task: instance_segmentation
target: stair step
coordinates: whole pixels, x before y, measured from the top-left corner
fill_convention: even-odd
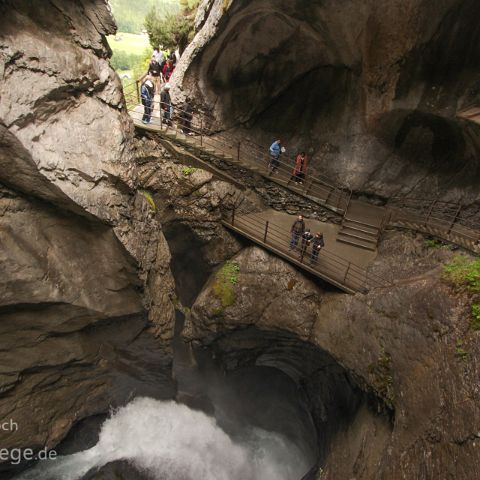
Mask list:
[[[376,251],[376,244],[371,243],[361,239],[348,236],[344,236],[340,231],[339,233],[336,240],[341,242],[372,251]]]
[[[361,231],[368,234],[378,236],[380,230],[376,227],[372,227],[361,223],[356,221],[352,221],[347,219],[344,219],[342,223],[342,227],[349,228],[350,228]]]
[[[378,234],[371,234],[355,228],[346,227],[342,227],[339,233],[343,234],[343,235],[360,239],[369,242],[376,244],[378,238]]]
[[[344,219],[355,224],[374,229],[379,230],[379,226],[374,223],[367,220],[361,220],[353,218],[348,216],[348,211]]]

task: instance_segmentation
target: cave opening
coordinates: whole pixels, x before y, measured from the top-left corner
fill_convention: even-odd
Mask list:
[[[355,377],[324,350],[285,331],[264,331],[251,326],[218,335],[215,339],[209,339],[206,346],[195,348],[199,369],[205,394],[220,411],[220,420],[228,427],[236,422],[244,422],[272,431],[279,432],[294,443],[305,456],[311,468],[304,478],[315,478],[315,474],[326,462],[333,442],[345,442],[345,449],[359,440],[354,432],[363,430],[363,436],[372,424],[378,435],[373,441],[377,442],[380,453],[393,427],[395,411],[376,394],[366,387],[366,383]],[[223,371],[220,388],[213,372]],[[228,411],[228,417],[221,418]],[[216,366],[212,370],[212,360]]]
[[[209,277],[212,270],[211,265],[207,262],[202,254],[203,243],[198,237],[189,225],[181,222],[171,222],[163,226],[163,231],[171,253],[171,260],[170,267],[175,280],[176,290],[177,294],[182,305],[189,308],[193,303],[195,299]]]

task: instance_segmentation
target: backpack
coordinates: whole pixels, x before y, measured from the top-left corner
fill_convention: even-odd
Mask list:
[[[149,67],[149,70],[155,73],[160,73],[160,67],[159,63],[155,60],[152,60]]]

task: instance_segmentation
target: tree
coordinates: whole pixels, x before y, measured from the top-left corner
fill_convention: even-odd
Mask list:
[[[156,7],[158,12],[162,16],[169,14],[175,14],[184,8],[183,3],[189,4],[197,0],[110,0],[110,4],[119,30],[121,32],[140,33],[144,27],[144,19],[152,7]]]
[[[153,49],[161,45],[165,48],[173,50],[178,47],[181,55],[191,40],[192,40],[194,32],[194,24],[196,9],[200,0],[179,0],[183,10],[177,14],[168,14],[166,17],[158,13],[157,9],[153,6],[145,20],[145,26]]]

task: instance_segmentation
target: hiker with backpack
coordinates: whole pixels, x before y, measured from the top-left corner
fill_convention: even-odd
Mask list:
[[[141,101],[144,108],[144,113],[142,119],[142,123],[147,124],[151,124],[151,116],[153,108],[154,90],[154,85],[151,77],[147,76],[144,82],[141,87]]]
[[[301,259],[303,260],[305,254],[308,248],[309,247],[314,236],[311,232],[310,228],[307,228],[303,234],[302,237],[300,255]]]

